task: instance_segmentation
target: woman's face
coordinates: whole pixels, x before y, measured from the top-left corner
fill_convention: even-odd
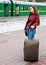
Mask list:
[[[30,12],[34,13],[34,11],[33,7],[30,7]]]

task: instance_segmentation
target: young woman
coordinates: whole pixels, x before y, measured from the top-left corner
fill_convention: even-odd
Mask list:
[[[30,9],[30,14],[28,18],[28,21],[27,21],[24,29],[25,33],[28,38],[29,39],[33,39],[36,32],[36,28],[39,24],[40,23],[39,16],[35,7],[33,6],[31,6]]]

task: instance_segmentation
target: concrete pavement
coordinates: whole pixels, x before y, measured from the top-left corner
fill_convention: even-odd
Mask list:
[[[37,34],[36,32],[35,38],[36,40],[36,38],[39,39],[40,44],[39,42],[40,45],[39,50],[39,60],[40,61],[36,62],[31,63],[33,62],[28,62],[24,61],[23,46],[24,48],[24,39],[27,38],[25,35],[23,30],[21,30],[8,33],[10,34],[6,33],[8,34],[2,34],[1,32],[0,37],[0,65],[46,65],[46,27],[44,26],[39,26],[37,29]]]

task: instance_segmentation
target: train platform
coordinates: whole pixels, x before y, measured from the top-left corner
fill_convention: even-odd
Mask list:
[[[0,22],[0,65],[46,65],[46,25],[45,22],[43,24],[42,19],[41,20],[42,23],[40,25],[39,27],[37,27],[37,29],[36,29],[35,39],[39,39],[39,59],[38,62],[26,62],[26,61],[24,61],[24,53],[23,53],[23,47],[24,47],[24,39],[28,37],[25,36],[23,28],[24,28],[24,24],[25,24],[25,22],[23,22],[24,21],[23,18],[19,18],[19,19],[16,18],[13,18],[13,19],[11,18],[11,21],[9,17],[8,20],[7,20],[7,18],[2,19],[2,21],[4,21],[4,22]],[[18,29],[16,29],[16,27],[13,27],[18,25]],[[21,23],[18,22],[17,20],[19,20]],[[9,20],[9,22],[6,22],[6,19],[7,21]],[[12,30],[9,29],[10,27]],[[26,18],[25,18],[25,21],[26,21]],[[17,19],[16,21],[14,19]],[[19,19],[21,19],[20,21]],[[43,21],[45,21],[44,19]],[[15,25],[15,23],[17,24]],[[19,27],[21,27],[19,28]],[[1,19],[0,19],[1,20]],[[14,20],[14,21],[13,20]],[[15,22],[14,21],[15,21]],[[14,23],[14,24],[13,24]],[[12,27],[12,28],[11,27]],[[8,30],[9,29],[9,30]],[[14,30],[13,30],[14,29]]]
[[[21,30],[23,29],[28,18],[28,16],[17,16],[15,17],[0,17],[0,33],[3,33],[15,31],[22,29]],[[40,26],[46,26],[46,16],[45,15],[41,15],[40,18]]]

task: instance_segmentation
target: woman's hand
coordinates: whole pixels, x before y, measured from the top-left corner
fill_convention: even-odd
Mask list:
[[[35,28],[33,25],[30,27],[34,29]]]

